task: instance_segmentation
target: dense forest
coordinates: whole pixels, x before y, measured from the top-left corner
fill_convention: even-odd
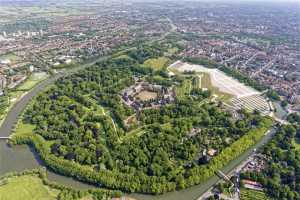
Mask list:
[[[175,87],[175,91],[182,91],[186,83],[194,83],[193,77],[168,77],[164,71],[154,71],[150,68],[140,66],[146,59],[156,57],[161,55],[158,49],[149,46],[135,48],[126,54],[97,64],[70,76],[59,79],[54,86],[37,96],[33,103],[24,114],[24,122],[35,126],[34,135],[15,137],[15,143],[29,143],[33,144],[46,164],[55,171],[89,182],[115,189],[119,189],[132,192],[161,193],[187,187],[198,184],[214,174],[215,170],[222,167],[260,139],[271,124],[271,120],[261,117],[258,113],[252,114],[241,110],[240,118],[236,119],[218,105],[209,101],[210,94],[192,86],[192,89],[177,95],[175,101],[157,108],[144,109],[137,111],[123,103],[120,95],[120,91],[134,84],[137,79],[164,86]],[[134,115],[137,121],[131,126],[127,126],[124,121]],[[208,155],[208,150],[213,150],[215,155]]]
[[[280,127],[272,141],[267,144],[262,151],[263,154],[267,156],[268,162],[267,167],[260,173],[255,172],[243,174],[243,177],[252,179],[262,183],[265,189],[267,194],[273,199],[280,200],[296,200],[300,199],[300,167],[300,142],[300,118],[299,114],[295,113],[288,116],[288,120],[294,125],[284,125]]]

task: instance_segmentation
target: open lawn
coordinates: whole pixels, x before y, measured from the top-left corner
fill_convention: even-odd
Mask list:
[[[149,67],[155,70],[160,70],[167,66],[167,64],[169,61],[169,59],[165,57],[158,57],[160,58],[150,59],[146,60],[143,65],[147,67]]]
[[[140,127],[131,131],[127,133],[126,134],[125,136],[120,139],[120,141],[121,143],[125,141],[130,139],[131,138],[135,137],[139,137],[145,133],[146,132],[145,127],[148,127],[146,126],[144,127]]]
[[[23,176],[14,177],[10,178],[7,178],[7,183],[0,186],[0,200],[55,200],[60,190],[56,190],[44,185],[41,179],[36,176],[32,175],[25,175]]]
[[[195,89],[198,82],[198,86],[203,89],[207,89],[211,91],[213,93],[211,94],[217,95],[219,99],[227,103],[229,103],[233,96],[227,93],[223,92],[220,91],[220,89],[214,86],[213,86],[210,75],[207,73],[201,72],[197,72],[197,77],[194,77],[194,81],[190,80],[185,80],[181,87],[177,87],[176,90],[177,95],[179,95],[179,96],[183,94],[191,91],[193,85],[193,89],[194,87]],[[168,71],[178,75],[186,76],[180,71],[178,71],[176,67],[170,67],[169,66]]]
[[[192,89],[192,80],[190,79],[185,79],[181,84],[180,86],[176,87],[175,91],[176,93],[177,98],[183,98],[187,95],[189,95]]]
[[[141,91],[138,95],[137,93],[136,98],[138,98],[143,101],[147,101],[152,99],[156,99],[157,97],[157,93],[155,92],[153,92],[145,90],[143,91]]]
[[[201,73],[201,87],[204,88],[205,88],[211,91],[213,95],[214,94],[217,95],[220,99],[226,102],[228,102],[233,96],[227,93],[221,92],[218,88],[213,86],[211,82],[210,75],[206,73]]]
[[[188,71],[192,71],[198,73],[202,73],[209,74],[210,80],[210,84],[219,89],[219,91],[232,95],[238,98],[261,94],[258,91],[250,87],[245,85],[237,80],[227,75],[223,72],[217,69],[215,69],[207,68],[201,65],[194,65],[178,61],[174,63],[168,68],[174,68],[178,71],[183,72]]]
[[[23,122],[19,122],[15,132],[15,134],[19,135],[30,134],[28,133],[33,133],[33,131],[35,127],[34,125],[28,124],[24,124]]]
[[[17,88],[17,90],[28,90],[32,89],[35,85],[41,81],[46,79],[48,75],[45,73],[35,73],[37,74],[32,74],[26,81]]]
[[[241,189],[240,198],[241,196],[240,200],[270,200],[266,195],[264,192],[252,190],[246,189]]]

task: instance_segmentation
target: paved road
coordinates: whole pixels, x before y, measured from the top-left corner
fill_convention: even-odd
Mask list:
[[[56,74],[41,82],[37,85],[31,90],[27,93],[17,102],[15,104],[8,113],[0,128],[0,137],[7,137],[11,135],[12,131],[12,130],[17,122],[20,115],[32,98],[38,94],[40,92],[60,78],[74,73],[78,71],[79,70],[83,69],[92,65],[99,61],[102,61],[108,58],[108,56],[104,56],[95,60],[87,62],[88,63],[81,64],[77,67],[72,68]]]

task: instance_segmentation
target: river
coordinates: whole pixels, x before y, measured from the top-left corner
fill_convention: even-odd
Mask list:
[[[9,147],[4,140],[0,140],[0,175],[10,172],[17,171],[22,171],[26,169],[31,169],[43,166],[43,163],[41,162],[33,149],[25,145]],[[214,176],[204,183],[184,190],[167,193],[163,195],[154,196],[150,195],[137,194],[133,194],[127,195],[140,200],[194,200],[200,196],[219,180],[218,176]],[[228,173],[241,163],[243,160],[247,159],[254,149],[256,149],[262,146],[271,139],[273,134],[276,132],[273,128],[270,133],[264,137],[261,141],[254,146],[250,148],[244,153],[236,159],[231,162],[225,167],[222,170],[223,172]],[[83,189],[94,188],[94,186],[79,182],[71,178],[59,175],[52,172],[48,170],[48,179],[61,184],[79,189]]]

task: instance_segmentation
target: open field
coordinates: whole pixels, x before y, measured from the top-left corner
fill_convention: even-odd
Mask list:
[[[120,141],[121,143],[130,139],[131,138],[136,137],[134,138],[139,137],[142,135],[147,131],[143,129],[147,126],[144,127],[140,127],[129,132],[123,137],[120,139]]]
[[[34,125],[26,124],[22,123],[24,122],[19,122],[15,132],[15,134],[19,135],[30,134],[28,133],[33,133],[33,131],[35,127]]]
[[[180,86],[176,87],[175,91],[177,98],[183,98],[187,95],[189,95],[192,89],[192,80],[190,79],[185,79],[181,84]]]
[[[41,179],[36,176],[32,175],[26,175],[22,176],[14,177],[10,178],[6,178],[7,182],[0,186],[0,200],[55,200],[59,192],[58,190],[52,189],[49,187],[44,185]]]
[[[16,89],[19,90],[29,90],[33,88],[36,84],[43,80],[47,78],[47,74],[45,73],[37,73],[33,74],[22,84]]]
[[[174,73],[180,73],[190,71],[195,71],[201,81],[201,88],[208,89],[220,99],[227,103],[232,104],[235,108],[239,109],[244,108],[252,112],[252,111],[257,110],[266,115],[270,113],[270,105],[263,96],[262,97],[260,92],[252,88],[241,83],[237,80],[232,78],[221,71],[217,69],[206,68],[200,65],[194,65],[178,61],[169,66],[168,70]]]
[[[48,5],[47,7],[37,6],[32,6],[34,5],[30,6],[25,6],[27,7],[21,6],[1,6],[0,9],[0,22],[6,23],[9,22],[19,19],[31,18],[36,19],[46,17],[50,18],[59,16],[61,17],[73,15],[78,15],[83,14],[88,15],[94,13],[91,11],[86,11],[85,13],[79,9],[75,8],[68,7],[68,9],[66,9],[61,6],[62,7]]]
[[[191,71],[200,72],[209,74],[211,81],[212,85],[220,90],[220,92],[227,93],[239,98],[247,96],[255,95],[260,93],[252,88],[247,86],[232,78],[228,76],[224,73],[218,69],[214,69],[206,68],[200,65],[194,65],[178,61],[172,65],[170,66],[171,70],[172,68],[180,72]]]
[[[157,94],[156,92],[146,91],[148,90],[145,90],[141,91],[138,95],[137,93],[136,97],[143,101],[147,101],[152,99],[156,99],[158,95]]]
[[[241,196],[240,200],[269,200],[269,199],[264,192],[256,191],[255,190],[241,189],[241,191],[240,196]]]
[[[150,59],[146,60],[143,65],[147,67],[149,67],[155,70],[160,70],[164,68],[165,66],[166,68],[166,66],[169,61],[169,59],[165,57],[158,57],[160,58]]]
[[[219,99],[224,100],[222,101],[228,102],[232,97],[232,95],[224,92],[221,92],[220,89],[214,86],[213,85],[211,81],[210,76],[208,73],[202,73],[201,76],[201,88],[210,90],[212,93],[213,94],[217,95]]]

